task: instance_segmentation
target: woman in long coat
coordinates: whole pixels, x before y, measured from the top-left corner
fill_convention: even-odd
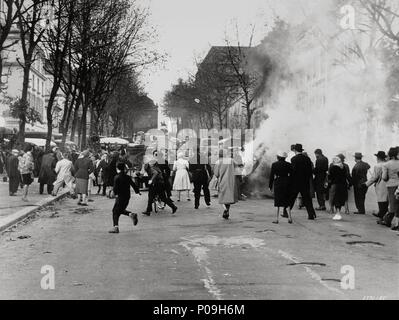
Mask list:
[[[292,171],[292,164],[284,160],[287,158],[287,153],[283,152],[279,152],[277,155],[277,162],[272,163],[269,184],[269,188],[271,191],[274,190],[274,206],[277,207],[277,220],[272,223],[279,224],[279,219],[280,207],[288,210],[288,221],[291,225],[292,222],[291,211],[289,203],[290,191],[290,182]]]
[[[347,174],[344,165],[339,157],[334,157],[332,165],[330,168],[328,177],[330,189],[331,202],[333,206],[336,210],[336,213],[332,220],[342,220],[341,212],[341,208],[345,206],[345,203],[348,196]]]
[[[74,165],[74,169],[76,181],[76,189],[75,191],[79,198],[78,205],[88,206],[87,205],[88,185],[89,175],[94,171],[94,167],[92,162],[89,158],[90,152],[86,150],[82,152],[82,153],[76,161]]]
[[[218,180],[218,202],[224,206],[223,218],[227,220],[229,217],[230,206],[238,201],[238,193],[236,192],[235,173],[235,167],[236,165],[234,161],[231,157],[224,157],[222,149],[219,153],[219,159],[215,162],[214,173]],[[225,151],[226,156],[229,151]]]
[[[385,215],[388,211],[388,191],[386,183],[382,178],[383,172],[383,166],[386,162],[387,156],[384,151],[380,151],[375,155],[377,158],[377,163],[374,168],[372,175],[368,181],[367,180],[366,186],[369,187],[374,184],[376,193],[379,210],[378,214],[372,214],[379,218],[378,223],[382,222]]]

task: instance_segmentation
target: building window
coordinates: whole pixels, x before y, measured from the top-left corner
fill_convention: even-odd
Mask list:
[[[37,78],[37,88],[39,95],[40,93],[40,80],[41,79]]]

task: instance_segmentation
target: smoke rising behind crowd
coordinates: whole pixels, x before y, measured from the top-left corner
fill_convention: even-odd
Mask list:
[[[255,149],[262,144],[267,147],[267,154],[274,159],[274,154],[279,150],[289,151],[290,145],[302,142],[311,157],[315,148],[322,148],[330,158],[337,153],[343,153],[350,157],[355,151],[363,152],[368,159],[373,159],[373,154],[378,150],[388,150],[389,146],[395,145],[396,131],[384,119],[389,118],[387,105],[390,99],[386,86],[388,71],[377,42],[378,32],[366,35],[357,30],[344,30],[340,24],[340,7],[336,5],[341,1],[325,0],[321,1],[284,1],[284,10],[280,10],[278,5],[273,6],[277,21],[284,21],[288,26],[277,41],[274,33],[271,42],[267,38],[261,45],[276,66],[266,85],[263,99],[264,107],[263,111],[268,117],[256,132]],[[356,24],[368,20],[360,11],[356,11]],[[310,15],[299,15],[300,11],[313,13]]]

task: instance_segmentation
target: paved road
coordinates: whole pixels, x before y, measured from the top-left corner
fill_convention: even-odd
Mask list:
[[[174,217],[168,209],[150,217],[140,217],[138,226],[134,228],[129,218],[121,217],[120,228],[122,233],[115,235],[106,233],[111,226],[111,200],[97,196],[89,208],[77,208],[75,200],[67,199],[46,210],[42,210],[34,220],[0,236],[0,299],[236,299],[361,299],[365,297],[399,299],[399,260],[398,233],[377,225],[371,216],[345,216],[343,221],[334,222],[327,213],[321,213],[316,221],[308,221],[305,211],[295,211],[294,224],[290,225],[283,219],[279,225],[271,224],[275,216],[272,200],[252,200],[239,203],[232,208],[231,220],[225,221],[221,218],[220,209],[215,200],[211,208],[201,207],[198,211],[192,208],[193,203],[185,202],[178,203],[179,209]],[[42,290],[40,284],[43,276],[40,272],[43,265],[52,265],[55,271],[55,290]],[[341,289],[341,267],[345,265],[353,266],[355,273],[355,288],[350,290]],[[146,194],[141,197],[135,195],[130,204],[140,212],[144,209]],[[356,241],[371,241],[372,243],[356,243]]]

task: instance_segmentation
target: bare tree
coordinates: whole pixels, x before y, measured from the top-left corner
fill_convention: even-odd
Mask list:
[[[80,75],[79,88],[81,99],[81,120],[78,127],[81,139],[80,144],[83,149],[86,145],[87,115],[91,113],[90,130],[90,135],[97,135],[101,117],[120,77],[132,70],[136,70],[148,64],[154,63],[159,58],[156,54],[147,50],[144,43],[151,37],[146,25],[148,16],[148,11],[139,7],[135,1],[121,0],[114,0],[100,1],[88,0],[79,2],[79,9],[74,28],[76,33],[72,42],[74,54],[74,65],[81,70]]]
[[[234,82],[233,75],[231,71],[229,62],[225,58],[225,47],[215,47],[202,62],[198,66],[198,71],[196,75],[195,84],[201,102],[202,109],[216,118],[220,130],[228,126],[228,112],[231,106],[236,102],[239,97],[238,89]]]
[[[40,50],[39,46],[46,30],[43,26],[43,21],[47,12],[49,1],[43,0],[31,0],[31,4],[29,8],[26,8],[23,0],[15,0],[15,4],[18,16],[17,23],[19,30],[20,42],[23,55],[23,61],[17,60],[23,70],[23,81],[19,117],[19,133],[18,140],[20,143],[24,143],[25,128],[26,120],[27,122],[26,114],[29,107],[28,96],[29,80],[31,67],[35,61]]]
[[[228,63],[230,67],[231,77],[228,79],[231,81],[230,86],[236,88],[238,99],[242,101],[241,106],[245,110],[246,120],[246,128],[251,128],[253,116],[259,106],[254,103],[254,101],[262,92],[266,88],[264,88],[266,80],[271,70],[271,64],[267,56],[264,55],[257,51],[253,46],[254,26],[251,32],[248,46],[242,46],[239,39],[238,30],[238,25],[237,28],[237,36],[234,44],[226,38],[226,50],[223,51],[224,58]]]
[[[45,70],[52,76],[52,84],[46,110],[47,124],[47,131],[46,148],[49,148],[52,136],[53,122],[53,107],[55,99],[60,89],[62,80],[68,66],[66,57],[71,49],[72,27],[74,17],[76,13],[74,1],[63,0],[59,0],[53,3],[54,19],[52,22],[52,26],[45,35],[43,41],[43,45],[49,56],[48,62],[45,66]],[[67,101],[64,107],[68,107],[68,95],[67,97]]]
[[[0,12],[1,17],[0,18],[0,51],[1,53],[6,50],[9,49],[18,42],[18,40],[8,41],[10,32],[17,19],[18,15],[17,9],[14,4],[15,0],[3,0],[3,6],[4,6]],[[4,55],[0,54],[0,76],[4,75],[3,74],[3,56]],[[0,80],[0,91],[2,86],[2,77]]]
[[[377,26],[380,32],[389,39],[394,42],[399,46],[399,27],[398,23],[399,13],[399,6],[397,1],[387,0],[358,0],[362,6],[369,14]]]

